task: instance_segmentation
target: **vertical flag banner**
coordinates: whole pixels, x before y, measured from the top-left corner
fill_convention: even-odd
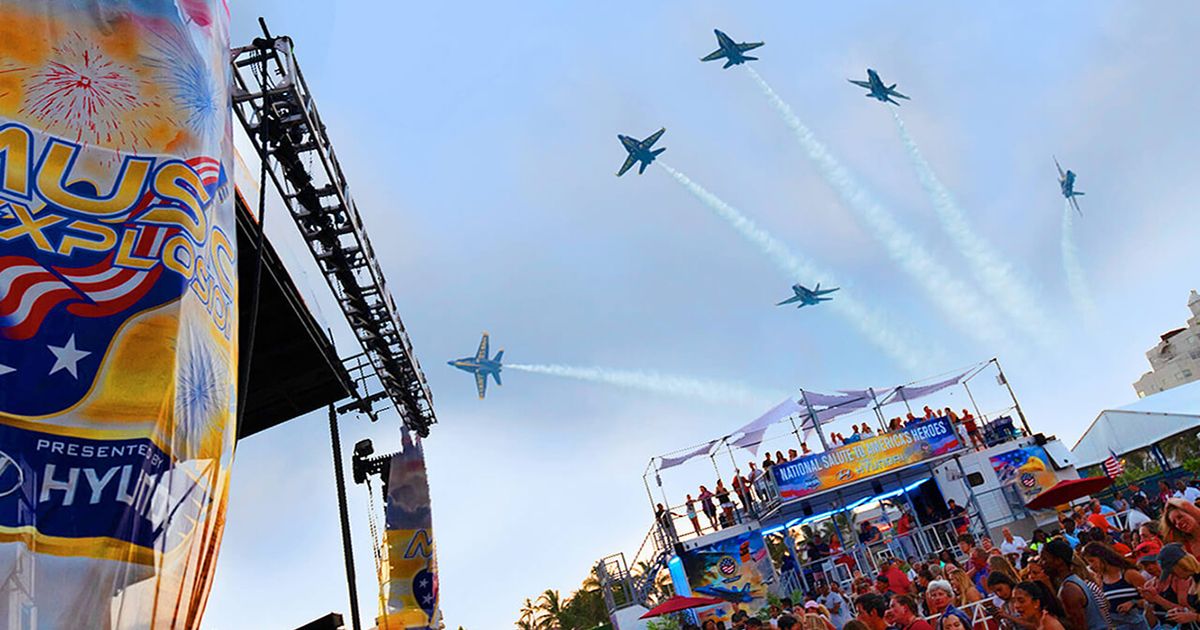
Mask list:
[[[432,532],[431,506],[424,454],[419,440],[414,442],[405,430],[403,438],[403,451],[394,455],[390,461],[387,490],[386,520],[387,572],[387,597],[384,617],[379,620],[378,628],[390,630],[437,628],[439,624],[437,564]]]
[[[233,152],[229,81],[228,12],[223,0],[0,0],[0,628],[198,628],[216,564],[235,436],[237,332],[235,222],[230,173]]]

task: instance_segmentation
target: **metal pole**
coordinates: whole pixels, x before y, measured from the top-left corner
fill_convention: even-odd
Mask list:
[[[1023,427],[1027,436],[1032,434],[1025,415],[1019,403],[1011,386],[1007,380],[997,358],[993,358],[992,361],[996,366],[1001,379],[1005,385],[1013,402]]]
[[[862,543],[857,530],[854,526],[854,522],[852,510],[846,508],[846,503],[841,489],[835,491],[840,507],[839,512],[846,515],[846,521],[849,527],[854,544],[854,549],[850,551],[861,570],[869,567],[873,570],[877,569],[873,563],[869,562],[869,554]],[[835,532],[837,529],[836,512],[834,518]],[[843,549],[846,550],[846,548],[843,541]],[[843,539],[839,533],[839,540]]]
[[[978,515],[979,521],[983,524],[984,535],[990,535],[987,521],[979,504],[972,486],[967,478],[965,471],[961,463],[960,459],[956,454],[953,458],[960,471],[962,480],[968,492],[969,501],[975,509]]]
[[[823,429],[821,427],[821,423],[814,409],[807,399],[805,391],[801,387],[800,391],[802,400],[814,425],[814,428],[818,436],[824,451],[828,452],[830,448],[825,436]]]
[[[338,414],[332,402],[329,406],[329,419],[337,495],[345,565],[350,603],[352,630],[361,630],[361,626],[351,539],[340,439],[337,423]]]
[[[874,391],[873,388],[868,388],[868,390],[874,403],[874,410],[881,428],[881,432],[887,432],[888,428],[885,423],[883,415],[881,411],[879,403]]]
[[[647,469],[643,476],[644,485],[646,489],[651,509],[655,510],[655,503],[651,489],[649,485],[648,477],[652,468],[654,467],[654,460],[652,459],[648,464]],[[657,470],[655,470],[655,474],[657,475]]]
[[[793,427],[793,432],[797,439],[802,446],[804,442],[800,434],[793,415],[789,415],[789,420]]]
[[[896,388],[896,392],[900,394],[902,400],[906,408],[906,413],[912,413],[911,407],[904,393],[904,386],[900,386]]]
[[[974,408],[980,424],[984,424],[986,421],[986,419],[981,412],[966,382],[964,380],[963,385]]]
[[[920,522],[917,515],[917,511],[908,490],[904,490],[902,494],[909,509],[910,521],[916,525],[914,532],[907,535],[908,540],[913,543],[913,547],[917,549],[918,558],[922,552],[916,542],[918,537],[913,534],[920,531]],[[898,472],[895,474],[898,482],[904,489],[903,476]],[[902,542],[900,547],[907,552]]]

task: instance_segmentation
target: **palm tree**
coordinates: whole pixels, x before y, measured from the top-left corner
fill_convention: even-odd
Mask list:
[[[537,603],[537,609],[542,615],[539,621],[539,627],[545,630],[559,630],[561,627],[561,620],[564,604],[558,591],[552,589],[548,589],[539,596]]]
[[[516,625],[521,630],[537,630],[538,609],[534,605],[530,598],[526,598],[520,612],[520,617]]]
[[[582,583],[581,590],[588,592],[600,590],[601,587],[599,579],[594,568],[592,570]]]

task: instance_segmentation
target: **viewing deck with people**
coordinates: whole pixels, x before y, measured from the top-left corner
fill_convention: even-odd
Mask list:
[[[890,388],[839,391],[832,395],[803,390],[726,436],[652,460],[645,477],[654,523],[629,566],[641,567],[626,597],[632,601],[662,585],[660,577],[670,563],[682,563],[669,571],[677,592],[746,598],[753,591],[778,597],[800,592],[819,602],[818,593],[845,593],[846,610],[854,608],[853,598],[879,589],[922,595],[913,608],[924,617],[929,609],[922,594],[900,584],[924,579],[913,568],[934,561],[939,565],[931,581],[960,579],[950,567],[961,567],[972,580],[995,552],[1019,563],[1026,548],[1013,547],[1022,534],[1043,542],[1047,535],[1031,532],[1038,516],[1023,505],[1034,494],[1057,483],[1059,475],[1076,476],[1056,439],[1032,432],[999,364],[994,359],[946,376]],[[743,584],[736,573],[711,586],[700,586],[716,568],[723,575],[733,558],[738,566],[757,566]],[[602,575],[632,575],[612,556],[604,561]],[[994,543],[1008,524],[1019,530],[1013,539]],[[980,606],[960,606],[971,622]],[[715,557],[726,566],[702,568]]]

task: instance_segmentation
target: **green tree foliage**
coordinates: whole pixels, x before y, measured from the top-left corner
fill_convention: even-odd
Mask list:
[[[527,598],[520,612],[520,616],[515,625],[518,630],[594,630],[608,627],[609,621],[599,581],[593,571],[583,582],[580,588],[564,599],[557,590],[548,589],[538,596],[536,602]]]

